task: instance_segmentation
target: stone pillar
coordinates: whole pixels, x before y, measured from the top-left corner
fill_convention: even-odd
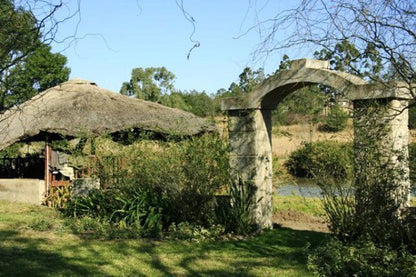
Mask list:
[[[230,154],[230,164],[233,178],[239,177],[243,180],[252,182],[257,187],[255,198],[257,206],[254,212],[254,217],[257,224],[262,228],[268,228],[272,227],[272,175],[271,120],[271,110],[250,109],[248,110],[232,110],[228,111],[229,121],[228,128],[229,132]]]
[[[355,182],[357,206],[357,213],[369,219],[382,216],[386,218],[400,216],[402,210],[408,206],[410,197],[410,185],[408,159],[408,99],[378,97],[377,99],[354,99],[354,146]]]

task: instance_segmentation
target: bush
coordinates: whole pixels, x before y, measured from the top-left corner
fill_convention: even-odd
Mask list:
[[[290,174],[296,177],[311,178],[322,176],[329,176],[336,179],[347,178],[352,175],[352,167],[353,161],[352,146],[349,144],[330,141],[318,141],[320,142],[306,143],[302,147],[291,153],[288,160],[285,164]]]
[[[222,236],[225,232],[224,227],[215,224],[206,228],[198,225],[194,225],[187,222],[183,222],[178,224],[172,224],[169,228],[168,232],[168,236],[170,239],[189,240],[197,242],[216,239]]]
[[[148,237],[158,237],[173,223],[189,222],[191,224],[207,227],[214,223],[216,219],[215,214],[216,201],[215,194],[228,184],[228,152],[223,141],[218,137],[209,135],[180,142],[172,141],[161,142],[157,144],[153,142],[144,142],[133,146],[120,157],[124,161],[120,163],[111,163],[99,162],[100,176],[106,176],[101,181],[101,186],[107,189],[94,191],[85,196],[74,198],[65,210],[65,214],[77,217],[87,216],[104,220],[116,227],[126,230],[135,226],[140,230],[140,235]],[[96,161],[105,161],[104,157],[98,157]]]
[[[330,109],[327,118],[325,119],[323,124],[319,126],[319,130],[325,132],[339,132],[345,129],[347,125],[347,122],[349,117],[347,113],[342,110],[342,108],[337,105],[333,105]]]
[[[108,221],[103,219],[89,216],[85,216],[80,218],[74,218],[67,222],[70,228],[74,233],[79,235],[83,237],[94,238],[104,238],[108,237],[111,231],[111,227]]]
[[[253,211],[256,207],[257,204],[255,198],[256,188],[252,182],[244,182],[242,179],[238,178],[238,180],[231,183],[228,189],[228,195],[220,198],[218,197],[219,202],[218,204],[216,213],[218,222],[223,225],[228,232],[232,232],[239,235],[246,235],[254,232],[259,228],[256,224],[253,217]]]
[[[36,217],[29,225],[28,227],[34,230],[39,231],[47,231],[52,229],[53,227],[53,223],[51,219],[50,218]]]
[[[349,244],[336,240],[332,240],[324,246],[316,248],[308,258],[308,269],[316,276],[408,276],[414,276],[416,269],[416,257],[408,252],[404,247],[395,250],[385,246],[380,246],[375,244],[369,240],[362,239]]]

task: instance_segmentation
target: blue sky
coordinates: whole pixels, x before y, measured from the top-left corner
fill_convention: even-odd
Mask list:
[[[264,67],[267,74],[274,71],[277,67],[283,54],[278,52],[264,60],[254,62],[251,55],[259,42],[259,34],[254,31],[242,36],[248,28],[259,20],[273,17],[279,10],[288,8],[287,1],[223,0],[183,0],[186,11],[195,19],[195,32],[192,39],[200,41],[200,47],[193,50],[188,61],[187,56],[189,50],[194,44],[189,38],[193,29],[192,24],[187,21],[174,0],[122,0],[118,1],[104,0],[82,0],[81,11],[77,35],[80,39],[63,50],[66,44],[55,44],[52,49],[67,56],[72,78],[78,77],[96,82],[100,86],[118,92],[123,81],[128,81],[133,67],[157,67],[164,66],[176,75],[175,88],[182,90],[204,90],[209,93],[214,93],[221,88],[228,88],[231,82],[238,80],[238,76],[247,65],[253,68]],[[59,36],[64,37],[72,34],[75,28],[76,18],[59,28]]]

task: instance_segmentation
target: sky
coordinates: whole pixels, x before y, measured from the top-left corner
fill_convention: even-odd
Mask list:
[[[130,80],[132,68],[141,67],[165,67],[175,75],[175,88],[183,91],[196,90],[214,94],[220,88],[228,88],[231,83],[238,81],[238,76],[247,65],[255,69],[263,67],[266,73],[275,72],[284,53],[276,53],[266,59],[258,58],[254,60],[252,54],[260,41],[259,34],[257,29],[247,33],[245,32],[259,20],[271,18],[280,10],[288,8],[288,1],[257,0],[121,0],[117,1],[105,0],[81,0],[79,17],[76,17],[59,27],[58,37],[62,38],[72,35],[76,29],[77,40],[66,43],[52,44],[53,51],[63,53],[68,59],[68,65],[71,69],[70,78],[80,78],[95,82],[102,87],[118,92],[123,82]],[[186,12],[194,19],[196,31],[178,6],[182,2]],[[188,60],[187,55],[195,43],[190,39],[193,32],[192,40],[200,42],[200,46],[193,49]],[[72,0],[67,8],[74,10],[76,1]]]

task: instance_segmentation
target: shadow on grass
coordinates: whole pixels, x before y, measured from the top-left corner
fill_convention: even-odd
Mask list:
[[[87,275],[89,272],[85,267],[77,265],[60,255],[58,249],[52,252],[41,248],[43,244],[51,243],[44,239],[36,239],[21,237],[18,232],[7,230],[0,230],[0,276],[70,276],[74,275],[83,276]]]
[[[327,238],[327,235],[321,233],[306,231],[297,231],[284,228],[274,230],[264,231],[260,236],[245,240],[219,242],[207,244],[208,243],[201,244],[197,251],[197,255],[189,255],[181,261],[181,266],[186,269],[193,275],[197,276],[201,275],[218,276],[230,275],[239,276],[257,276],[257,274],[248,273],[254,268],[267,268],[272,271],[287,270],[295,270],[302,274],[306,274],[307,246],[314,247]],[[193,270],[193,264],[199,259],[206,257],[208,253],[216,256],[220,252],[232,254],[237,253],[233,259],[227,259],[227,255],[224,255],[230,271],[221,271],[216,269],[197,271]]]
[[[327,239],[328,235],[316,232],[302,231],[281,228],[264,232],[259,236],[243,240],[218,241],[195,243],[187,241],[118,240],[108,241],[90,239],[56,243],[45,236],[41,238],[32,238],[13,230],[0,230],[0,276],[110,276],[124,275],[135,276],[267,276],[275,276],[286,270],[292,272],[292,276],[303,276],[308,275],[306,264],[307,255],[305,248],[309,243],[313,247]]]
[[[314,248],[328,238],[328,234],[308,231],[298,231],[285,228],[280,228],[275,230],[265,231],[259,236],[245,240],[237,240],[195,243],[183,241],[148,242],[132,249],[122,243],[114,250],[123,255],[131,255],[144,254],[150,257],[149,264],[158,275],[167,276],[183,275],[188,276],[254,276],[263,275],[262,271],[267,270],[274,276],[280,271],[291,271],[303,276],[308,275],[306,264],[308,251],[307,246]],[[136,270],[133,274],[139,274]],[[264,276],[270,276],[267,272]]]

